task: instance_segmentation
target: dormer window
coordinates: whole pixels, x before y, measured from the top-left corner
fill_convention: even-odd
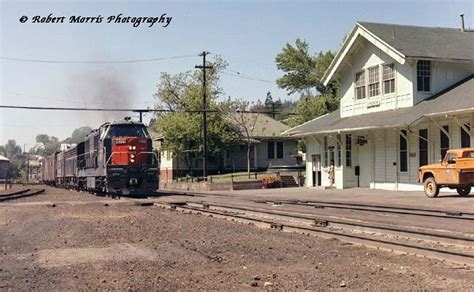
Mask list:
[[[355,82],[356,95],[356,99],[363,99],[366,97],[365,84],[365,71],[361,71],[361,72],[356,73]]]
[[[379,96],[379,67],[377,66],[375,66],[373,67],[368,68],[369,80],[368,89],[369,97]]]
[[[417,90],[420,91],[425,92],[429,92],[430,90],[431,69],[431,62],[426,60],[419,60],[417,63]]]
[[[395,91],[395,74],[394,65],[393,63],[391,64],[384,64],[383,67],[383,85],[384,89],[383,90],[384,94],[388,94],[396,92]]]

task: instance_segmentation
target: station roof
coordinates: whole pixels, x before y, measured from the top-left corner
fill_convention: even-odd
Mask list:
[[[333,112],[317,118],[288,130],[283,133],[284,135],[295,136],[305,136],[314,134],[318,134],[338,132],[346,132],[371,129],[384,128],[398,128],[407,127],[420,121],[424,118],[450,114],[457,114],[474,111],[474,74],[467,78],[440,92],[412,107],[371,113],[342,118],[341,119],[339,110]]]
[[[245,125],[249,128],[251,128],[253,123],[255,123],[254,128],[251,134],[252,138],[262,138],[281,137],[282,132],[287,131],[290,127],[264,114],[256,113],[247,113],[243,114],[235,113],[233,114],[236,115],[228,120],[237,127],[241,133],[245,136],[244,132],[245,130],[243,126],[238,124],[236,120]]]
[[[2,155],[0,155],[0,161],[8,161],[10,160],[6,157]]]
[[[388,24],[364,22],[357,22],[362,26],[404,55],[405,57],[412,58],[454,59],[470,61],[474,61],[474,33],[470,31],[462,31],[458,28],[432,27],[426,27],[406,25]]]
[[[360,39],[365,39],[386,53],[399,63],[404,64],[407,59],[417,59],[440,60],[454,62],[461,62],[474,63],[474,32],[468,29],[464,31],[458,28],[428,27],[380,23],[375,23],[359,21],[345,39],[342,45],[321,80],[325,86],[337,76],[337,72],[341,71],[345,66],[343,60],[350,57],[357,48],[356,41]]]

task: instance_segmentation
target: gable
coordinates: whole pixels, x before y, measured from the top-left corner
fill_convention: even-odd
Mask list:
[[[362,44],[367,41],[389,56],[400,64],[405,64],[405,56],[376,36],[371,33],[363,27],[357,24],[352,31],[349,36],[347,36],[342,46],[322,78],[323,84],[326,85],[334,78],[334,75],[351,62],[350,60],[357,51],[360,50]]]
[[[453,62],[463,62],[474,63],[474,33],[467,31],[463,32],[458,29],[450,28],[422,27],[401,25],[358,22],[339,50],[322,79],[324,85],[326,85],[334,78],[336,74],[351,55],[361,37],[365,39],[387,54],[399,63],[403,65],[407,59],[429,59]]]

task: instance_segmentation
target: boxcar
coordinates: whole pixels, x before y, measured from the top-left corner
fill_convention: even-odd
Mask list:
[[[66,152],[62,151],[56,154],[56,185],[59,186],[64,186],[65,180],[65,153]]]
[[[55,185],[56,179],[56,153],[44,158],[42,168],[43,176],[43,182],[49,185]]]

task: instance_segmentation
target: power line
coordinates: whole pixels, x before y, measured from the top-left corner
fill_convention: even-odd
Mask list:
[[[222,74],[236,77],[249,80],[263,82],[270,83],[274,83],[274,81],[268,80],[252,77],[248,75],[244,74],[240,72],[228,69],[224,69],[233,73],[231,73],[223,71],[221,71]]]
[[[0,60],[11,61],[22,62],[45,63],[52,63],[75,64],[114,64],[131,63],[152,62],[166,60],[186,58],[193,57],[197,57],[194,53],[193,55],[185,55],[166,57],[157,58],[143,59],[121,60],[112,60],[108,61],[94,60],[84,61],[86,60],[55,60],[33,59],[16,58],[10,57],[0,57]]]
[[[166,113],[167,112],[192,112],[201,113],[203,110],[181,110],[159,109],[143,109],[135,108],[137,109],[129,108],[90,108],[68,107],[50,107],[28,106],[24,106],[4,105],[0,105],[0,108],[11,109],[35,110],[44,110],[67,111],[88,111],[111,112],[162,112]],[[216,109],[212,111],[217,112]]]
[[[221,110],[215,109],[205,109],[207,110],[199,109],[195,110],[189,109],[184,110],[178,109],[171,109],[135,108],[89,108],[67,107],[50,107],[28,106],[2,105],[0,105],[0,109],[8,109],[31,110],[40,110],[63,111],[87,111],[110,112],[133,112],[137,113],[141,112],[143,113],[150,112],[173,113],[177,113],[181,112],[188,113],[201,113],[205,112],[210,113],[224,113],[226,112]],[[271,114],[271,111],[266,111],[250,110],[246,111],[240,110],[236,110],[235,113],[241,113],[264,114]],[[290,115],[292,113],[287,113]]]

